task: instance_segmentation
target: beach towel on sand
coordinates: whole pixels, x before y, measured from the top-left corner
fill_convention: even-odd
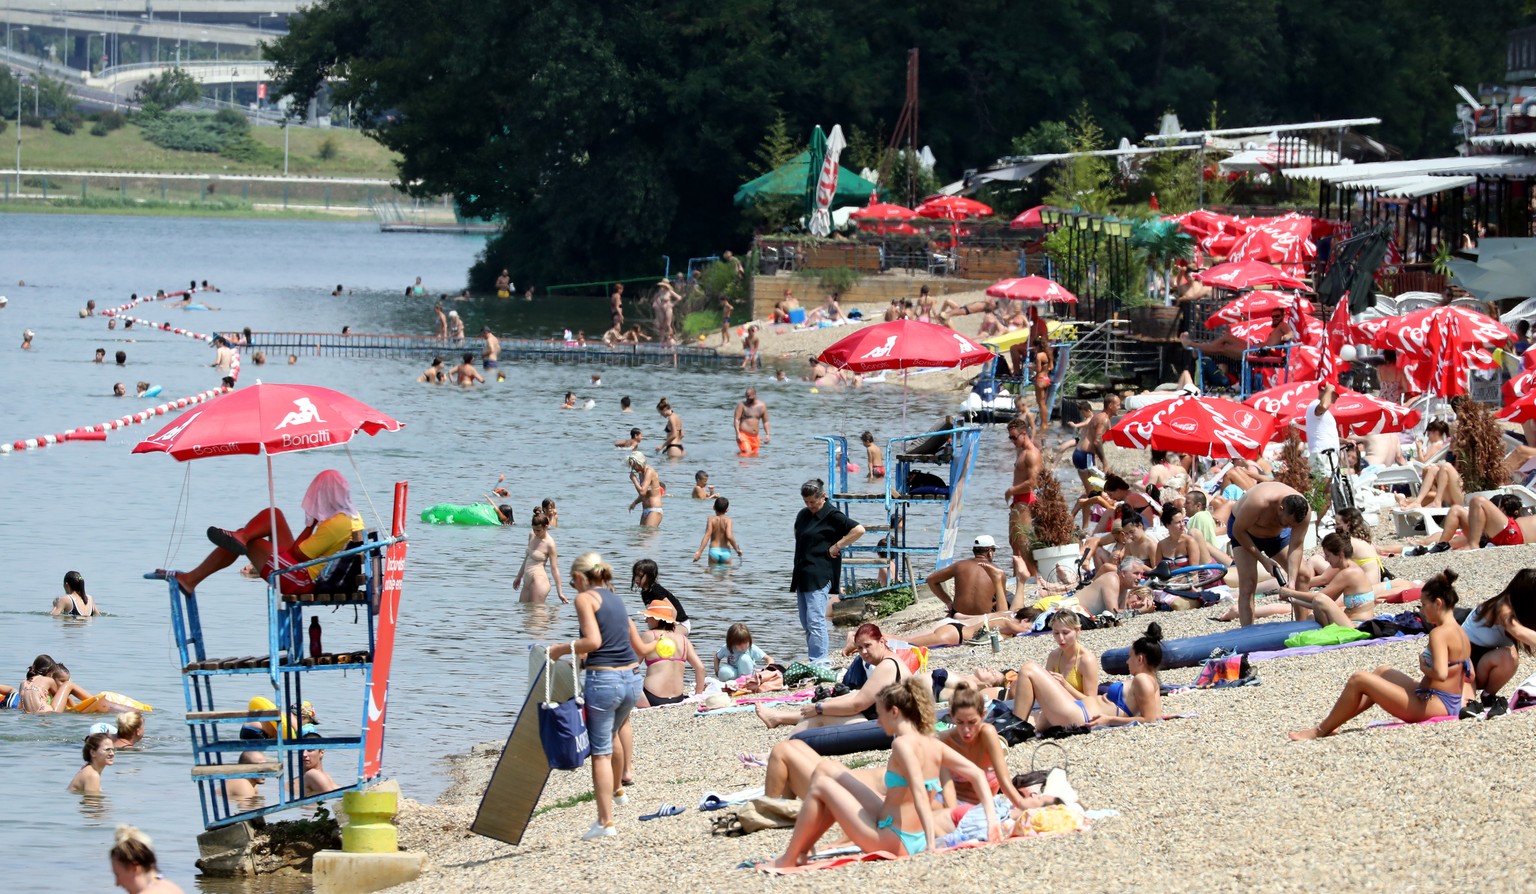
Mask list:
[[[1284,640],[1284,645],[1289,648],[1316,645],[1336,645],[1370,638],[1370,634],[1357,629],[1331,624],[1316,630],[1304,631],[1293,634]]]
[[[969,841],[950,848],[940,848],[933,852],[939,854],[965,849],[995,846],[1037,837],[1067,834],[1087,828],[1087,820],[1078,816],[1072,828],[1065,828],[1066,824],[1058,821],[1057,812],[1067,808],[1053,807],[1029,812],[1032,822],[1031,827],[999,842]],[[785,875],[811,871],[832,869],[858,862],[911,859],[908,855],[897,855],[887,851],[873,852],[838,856],[788,868],[771,867],[767,861],[754,867],[765,874]],[[1052,831],[1037,831],[1033,828],[1035,815],[1039,815],[1038,824]]]

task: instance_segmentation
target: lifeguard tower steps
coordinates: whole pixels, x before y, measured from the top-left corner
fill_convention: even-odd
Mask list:
[[[843,552],[844,593],[848,595],[867,595],[914,584],[912,557],[930,557],[938,569],[953,561],[959,518],[981,431],[978,426],[966,425],[889,439],[886,447],[887,473],[885,478],[867,482],[862,468],[851,485],[846,463],[849,447],[845,435],[818,436],[828,447],[829,498],[841,511],[862,523],[872,509],[880,515],[864,524],[866,536]],[[908,517],[910,510],[941,511],[939,536],[936,543],[916,544],[908,536]],[[860,572],[874,572],[893,563],[895,568],[886,587],[859,582]],[[934,474],[940,483],[913,484],[913,470]]]
[[[484,340],[478,337],[460,339],[388,334],[275,332],[252,332],[246,351],[265,351],[273,361],[279,361],[282,355],[358,357],[443,357],[446,363],[464,353],[473,353],[478,360],[485,346]],[[606,345],[600,342],[583,344],[522,338],[500,338],[500,361],[532,360],[622,366],[663,365],[713,368],[737,358],[723,356],[714,349],[694,346],[647,344]],[[244,334],[234,331],[217,333],[233,341]]]
[[[190,735],[194,762],[189,775],[197,783],[205,826],[210,830],[321,800],[338,799],[343,792],[360,788],[372,780],[363,768],[371,705],[366,704],[374,667],[377,622],[386,548],[405,539],[403,534],[384,539],[374,530],[341,552],[293,568],[324,563],[329,567],[313,593],[294,595],[268,590],[268,653],[221,658],[208,656],[197,596],[183,591],[173,573],[167,574],[173,631],[179,653],[185,701],[185,721]],[[364,696],[360,704],[361,732],[351,735],[305,735],[303,680],[310,673],[359,672]],[[304,796],[296,782],[304,777],[303,752],[312,749],[357,753],[357,782],[329,792]],[[305,647],[307,612],[324,613],[326,644],[333,646],[345,637],[347,650],[312,655]],[[259,804],[232,806],[225,782],[235,778],[277,780],[277,786],[263,786]],[[275,738],[252,739],[241,736],[242,725],[276,724]],[[241,752],[264,751],[268,759],[258,763],[238,763]],[[215,701],[215,681],[232,679],[233,687],[223,689],[222,706]],[[345,718],[326,717],[326,730],[349,726]],[[397,485],[397,517],[404,510],[404,483]],[[250,708],[250,698],[254,695],[267,699],[268,708]],[[344,606],[354,609],[344,615],[363,631],[342,623]]]

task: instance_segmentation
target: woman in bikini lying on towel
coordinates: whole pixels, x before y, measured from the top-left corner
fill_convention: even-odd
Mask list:
[[[1038,701],[1039,708],[1031,722],[1038,728],[1090,726],[1095,727],[1113,727],[1138,722],[1154,722],[1161,719],[1161,690],[1157,669],[1162,659],[1162,632],[1159,624],[1152,622],[1144,635],[1133,642],[1128,661],[1131,681],[1111,683],[1104,695],[1075,692],[1066,682],[1032,661],[1021,668],[1014,689],[1014,714],[1025,719],[1031,719],[1031,710]]]
[[[1315,727],[1291,732],[1291,740],[1308,740],[1332,735],[1346,722],[1376,705],[1400,720],[1415,723],[1443,716],[1456,717],[1462,708],[1464,685],[1472,678],[1470,641],[1454,618],[1453,610],[1458,598],[1453,586],[1457,574],[1448,569],[1425,582],[1422,589],[1421,612],[1430,629],[1427,647],[1421,652],[1419,662],[1424,677],[1416,683],[1409,675],[1390,667],[1381,666],[1372,671],[1357,671],[1350,676],[1342,693],[1324,720]]]
[[[928,684],[910,677],[882,689],[877,698],[877,717],[883,730],[893,737],[891,757],[884,774],[886,792],[883,797],[848,770],[821,772],[812,779],[786,851],[772,865],[786,869],[806,862],[816,844],[834,823],[864,852],[886,851],[898,855],[915,855],[934,848],[939,837],[949,831],[948,815],[935,800],[935,794],[942,791],[941,770],[966,780],[975,792],[989,789],[985,773],[934,736],[934,705]],[[997,841],[1002,835],[990,798],[981,805],[986,812],[989,841]]]

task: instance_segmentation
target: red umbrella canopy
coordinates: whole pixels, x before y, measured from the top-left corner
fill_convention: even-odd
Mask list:
[[[1228,331],[1234,336],[1256,347],[1264,344],[1269,337],[1273,327],[1272,319],[1265,318],[1231,324]],[[1302,332],[1298,333],[1304,343],[1319,343],[1326,333],[1326,327],[1319,319],[1307,315],[1303,320]]]
[[[948,327],[912,320],[897,320],[863,328],[829,346],[818,358],[821,362],[862,373],[893,369],[933,368],[959,368],[984,362],[994,356],[991,351]]]
[[[1536,392],[1532,392],[1505,406],[1497,414],[1497,418],[1523,425],[1525,422],[1536,420]]]
[[[1105,435],[1110,442],[1125,447],[1170,450],[1197,456],[1256,458],[1271,439],[1278,424],[1274,416],[1227,399],[1193,395],[1160,402],[1126,414]]]
[[[1420,422],[1420,413],[1396,403],[1382,400],[1345,388],[1339,388],[1331,413],[1347,434],[1354,436],[1405,431]],[[1272,414],[1285,426],[1300,421],[1308,406],[1318,398],[1323,381],[1291,382],[1251,395],[1244,403],[1259,410]]]
[[[1313,223],[1311,218],[1295,214],[1290,214],[1279,217],[1248,219],[1248,231],[1232,245],[1228,255],[1232,261],[1251,260],[1265,262],[1290,270],[1300,269],[1316,258],[1316,247],[1311,238]]]
[[[133,448],[132,453],[166,452],[179,461],[223,455],[296,452],[345,443],[359,430],[372,435],[382,430],[397,431],[402,423],[362,402],[334,390],[311,385],[259,384],[227,393],[191,409]]]
[[[1270,264],[1254,260],[1248,260],[1217,265],[1195,275],[1196,279],[1214,287],[1236,290],[1267,286],[1291,289],[1308,289],[1305,283]]]
[[[1045,227],[1040,213],[1045,210],[1051,210],[1053,206],[1041,205],[1028,209],[1010,221],[1010,229],[1039,229]]]
[[[986,294],[993,297],[1025,302],[1040,303],[1058,302],[1069,303],[1077,303],[1076,296],[1049,278],[1033,276],[1000,280],[986,289]]]
[[[919,216],[937,219],[958,220],[970,217],[985,217],[993,215],[993,210],[990,206],[972,199],[956,196],[938,196],[924,201],[914,211]]]
[[[1309,314],[1315,310],[1314,305],[1307,299],[1291,292],[1261,291],[1247,293],[1224,306],[1207,318],[1206,327],[1214,329],[1226,324],[1236,323],[1258,317],[1267,317],[1277,310],[1287,310],[1292,307],[1299,301],[1302,314]]]
[[[861,221],[907,221],[917,216],[916,212],[901,206],[887,203],[874,203],[850,213],[850,217]]]
[[[1401,315],[1374,319],[1353,325],[1356,331],[1369,338],[1376,347],[1414,353],[1429,353],[1430,331],[1439,329],[1451,336],[1450,346],[1462,350],[1479,347],[1496,347],[1511,343],[1516,339],[1514,333],[1500,322],[1484,314],[1461,307],[1437,306]]]

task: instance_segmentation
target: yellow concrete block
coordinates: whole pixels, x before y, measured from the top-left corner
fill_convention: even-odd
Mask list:
[[[369,854],[392,853],[398,851],[398,840],[396,827],[388,823],[359,823],[355,820],[342,828],[342,850],[347,853]]]
[[[346,853],[338,851],[325,850],[315,853],[312,878],[314,894],[365,894],[386,889],[418,878],[422,868],[422,855],[409,853]]]

